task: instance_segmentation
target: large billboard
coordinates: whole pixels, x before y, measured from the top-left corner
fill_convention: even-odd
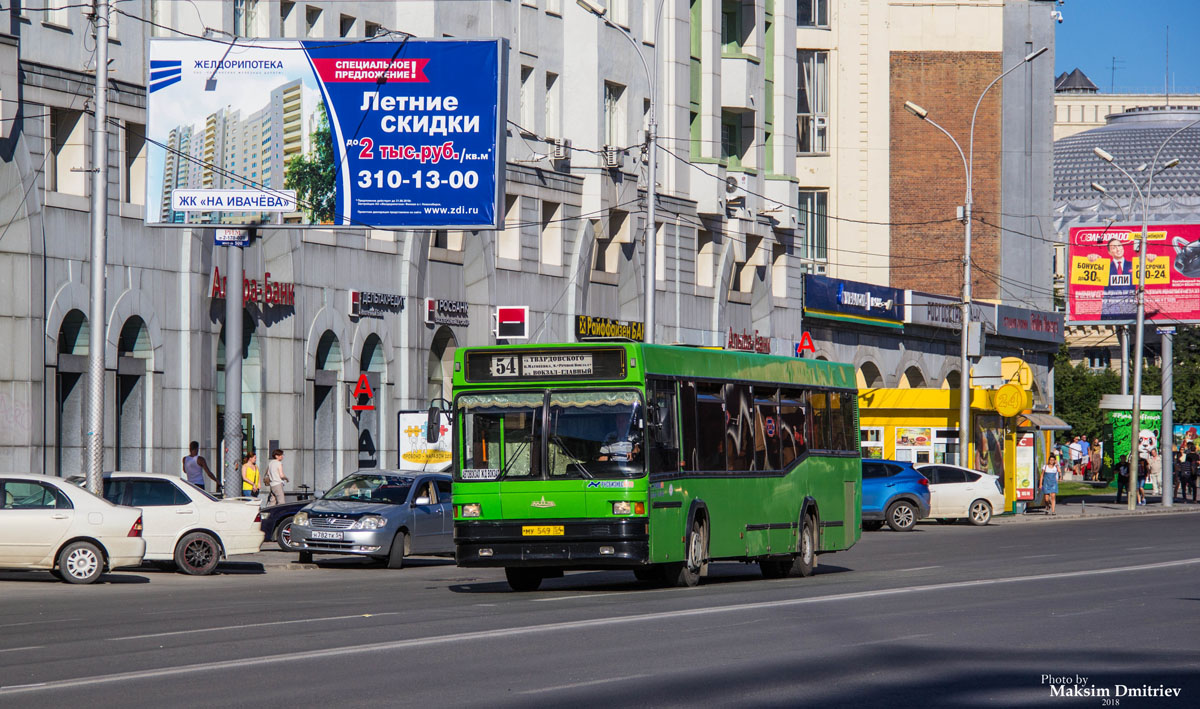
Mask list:
[[[1141,227],[1113,226],[1072,227],[1069,232],[1068,281],[1069,320],[1076,323],[1133,323],[1136,316],[1135,294],[1140,256]],[[1145,309],[1147,319],[1166,322],[1200,321],[1200,225],[1150,225],[1147,243]]]
[[[297,41],[152,39],[149,46],[148,151],[146,218],[147,224],[276,225],[328,225],[381,228],[500,228],[504,159],[506,49],[505,40]]]

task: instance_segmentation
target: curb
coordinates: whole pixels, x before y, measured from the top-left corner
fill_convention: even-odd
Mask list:
[[[1174,507],[1165,509],[1156,505],[1152,508],[1140,509],[1131,512],[1126,509],[1118,510],[1110,510],[1089,514],[1083,511],[1057,515],[1035,514],[1007,515],[993,517],[992,523],[1005,524],[1035,523],[1041,521],[1065,521],[1088,520],[1154,515],[1154,516],[1178,514],[1193,514],[1200,513],[1200,506],[1192,507]]]

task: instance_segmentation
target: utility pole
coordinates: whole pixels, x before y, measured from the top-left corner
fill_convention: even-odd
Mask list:
[[[95,0],[93,19],[96,37],[95,105],[93,149],[91,211],[92,224],[89,323],[89,335],[86,482],[88,490],[97,495],[103,495],[102,476],[104,464],[105,352],[107,314],[106,305],[106,265],[108,154],[107,126],[108,20],[109,0]]]
[[[243,447],[241,402],[242,388],[242,356],[243,304],[244,292],[242,247],[229,244],[226,248],[225,327],[224,472],[224,498],[236,498],[241,496],[242,487],[241,468]]]
[[[1173,466],[1175,457],[1172,450],[1173,438],[1173,345],[1174,327],[1165,327],[1160,329],[1162,350],[1161,367],[1161,406],[1162,418],[1160,444],[1162,451],[1160,456],[1162,493],[1161,502],[1163,507],[1173,507]]]

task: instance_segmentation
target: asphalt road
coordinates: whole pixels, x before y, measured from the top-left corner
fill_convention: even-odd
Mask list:
[[[510,593],[500,571],[458,569],[446,560],[420,559],[400,572],[343,560],[316,570],[263,572],[253,565],[227,565],[223,575],[199,579],[151,569],[110,574],[100,586],[75,587],[53,581],[48,574],[0,572],[0,706],[197,706],[642,706],[833,706],[1105,706],[1103,696],[1074,699],[1055,695],[1052,686],[1110,691],[1109,707],[1200,705],[1200,515],[1157,516],[978,528],[921,524],[913,533],[874,532],[848,552],[824,556],[812,578],[764,581],[754,566],[716,563],[698,589],[663,589],[635,582],[630,573],[586,572],[547,581],[537,594]],[[1179,696],[1135,697],[1119,689],[1146,687],[1180,691]]]

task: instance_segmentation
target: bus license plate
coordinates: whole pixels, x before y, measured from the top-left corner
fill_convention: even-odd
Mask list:
[[[313,539],[334,540],[343,540],[343,533],[339,531],[338,532],[326,531],[311,531],[309,536]]]
[[[522,526],[522,536],[560,536],[564,534],[564,527],[561,525],[535,525],[531,526]]]

